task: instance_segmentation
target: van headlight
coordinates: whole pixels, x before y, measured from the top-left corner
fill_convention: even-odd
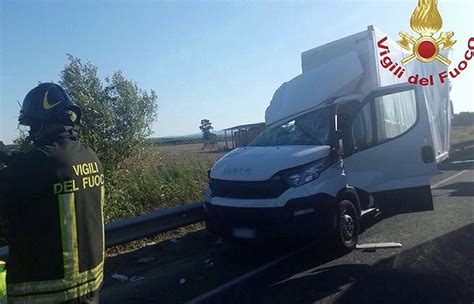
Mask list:
[[[317,161],[313,162],[294,168],[284,171],[279,174],[289,185],[293,187],[297,187],[310,182],[318,178],[323,171],[327,168],[328,158],[324,158]]]

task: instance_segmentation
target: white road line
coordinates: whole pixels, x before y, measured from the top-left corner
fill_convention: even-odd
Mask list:
[[[470,168],[462,171],[441,181],[431,186],[431,189],[434,189],[448,181],[453,179],[469,171],[474,168],[474,167],[472,167]]]
[[[194,304],[201,303],[206,300],[215,295],[220,293],[225,290],[262,272],[270,268],[284,260],[290,257],[298,254],[304,251],[315,243],[311,243],[306,245],[299,249],[282,256],[276,259],[253,270],[231,280],[221,285],[214,289],[192,299],[184,303],[187,304]]]

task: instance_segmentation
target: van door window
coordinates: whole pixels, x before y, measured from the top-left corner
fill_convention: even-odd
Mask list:
[[[376,121],[377,144],[379,143],[398,136],[402,134],[412,127],[415,123],[417,118],[417,112],[415,95],[413,90],[411,90],[383,96],[375,98],[374,105],[375,103]]]
[[[368,148],[374,144],[374,140],[372,124],[371,103],[367,103],[357,114],[353,121],[352,128],[352,136],[354,144],[354,150],[362,150]]]

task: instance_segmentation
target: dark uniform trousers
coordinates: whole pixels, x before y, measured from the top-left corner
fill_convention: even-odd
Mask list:
[[[7,237],[9,245],[9,257],[7,265],[7,293],[8,303],[98,303],[99,293],[103,279],[104,245],[103,207],[104,201],[104,177],[102,165],[94,152],[82,143],[70,132],[66,132],[14,160],[7,168],[0,171],[0,214],[7,219]]]

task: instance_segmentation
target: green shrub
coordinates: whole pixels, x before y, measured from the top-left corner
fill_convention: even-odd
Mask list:
[[[104,166],[106,173],[113,171],[121,161],[143,149],[148,143],[147,137],[151,134],[151,127],[157,113],[157,94],[152,90],[148,92],[139,88],[132,80],[126,79],[120,71],[115,72],[103,82],[98,78],[97,67],[88,62],[84,64],[80,59],[68,55],[68,62],[62,72],[60,82],[83,110],[81,139],[91,147],[98,155]]]

